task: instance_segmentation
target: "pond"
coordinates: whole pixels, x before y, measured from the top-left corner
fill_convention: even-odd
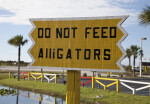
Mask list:
[[[66,104],[66,101],[60,98],[54,97],[55,96],[50,96],[45,94],[37,93],[29,91],[25,91],[18,89],[9,88],[9,87],[0,86],[0,104]]]

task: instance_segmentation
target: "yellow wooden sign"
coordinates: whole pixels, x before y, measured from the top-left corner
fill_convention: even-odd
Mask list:
[[[125,70],[123,68],[120,64],[125,55],[125,52],[121,46],[121,42],[124,40],[127,35],[127,34],[121,26],[122,22],[129,16],[117,16],[113,17],[97,17],[75,18],[58,18],[36,19],[30,19],[31,22],[34,27],[30,33],[30,38],[33,39],[33,44],[31,48],[29,49],[29,53],[32,58],[32,63],[28,66],[31,68],[45,68],[75,70],[82,70],[101,71],[99,70],[106,71],[116,71],[120,72]]]

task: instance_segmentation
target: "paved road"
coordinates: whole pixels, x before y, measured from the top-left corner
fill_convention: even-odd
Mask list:
[[[17,66],[0,66],[0,71],[17,71],[17,69],[18,71]],[[23,71],[41,71],[41,69],[32,69],[25,67],[21,67],[20,69],[21,73]],[[62,72],[64,71],[59,69],[58,70],[54,69],[43,69],[44,72]],[[88,76],[93,76],[93,72],[91,71],[81,71],[81,75],[82,77],[84,73],[87,73]],[[98,73],[101,73],[101,76],[107,76],[107,74],[99,72],[97,72],[95,76],[97,76]],[[150,78],[150,75],[144,75],[141,77]],[[116,76],[117,77],[120,75],[111,74],[111,76]],[[65,70],[64,70],[65,73],[67,71]]]
[[[18,70],[16,66],[0,66],[0,70],[3,71],[17,71]],[[25,67],[21,67],[20,69],[21,73],[23,71],[41,71],[41,69],[32,69]],[[59,69],[58,70],[54,69],[43,69],[44,72],[62,72],[64,71]],[[93,74],[93,72],[91,71],[81,71],[81,76],[85,73],[87,73],[88,76],[92,76]],[[65,70],[64,70],[65,73],[67,71]]]

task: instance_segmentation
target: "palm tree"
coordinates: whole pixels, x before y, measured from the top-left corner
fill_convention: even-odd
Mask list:
[[[147,8],[144,8],[142,12],[140,13],[142,14],[139,14],[140,23],[143,24],[147,25],[150,24],[150,6],[147,6]]]
[[[20,66],[20,58],[21,46],[23,46],[29,41],[27,39],[23,40],[23,36],[21,35],[16,35],[16,36],[12,38],[9,40],[8,41],[9,44],[14,46],[17,47],[18,47],[18,82],[19,80]]]
[[[144,51],[140,49],[139,51],[139,55],[141,55],[143,57],[144,56],[143,52]]]
[[[136,46],[138,45],[133,45],[130,47],[131,51],[131,52],[133,56],[133,76],[135,76],[135,59],[136,59],[139,52],[139,50],[140,48]]]
[[[126,56],[129,60],[129,67],[131,67],[131,55],[132,57],[131,49],[127,48],[126,51],[127,55]]]

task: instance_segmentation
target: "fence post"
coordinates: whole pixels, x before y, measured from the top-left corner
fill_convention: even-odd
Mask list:
[[[41,82],[43,82],[43,73],[41,73]]]
[[[106,84],[104,87],[104,90],[106,90]]]
[[[30,80],[30,71],[28,74],[28,80]]]
[[[116,83],[116,89],[118,93],[119,91],[119,80],[117,78]]]
[[[133,95],[135,95],[135,89],[133,89]]]
[[[57,82],[57,75],[55,75],[55,85]]]
[[[94,77],[92,77],[92,88],[94,88]]]
[[[147,69],[145,65],[145,71],[146,73],[146,69]]]
[[[11,72],[9,72],[9,80],[11,77]]]

